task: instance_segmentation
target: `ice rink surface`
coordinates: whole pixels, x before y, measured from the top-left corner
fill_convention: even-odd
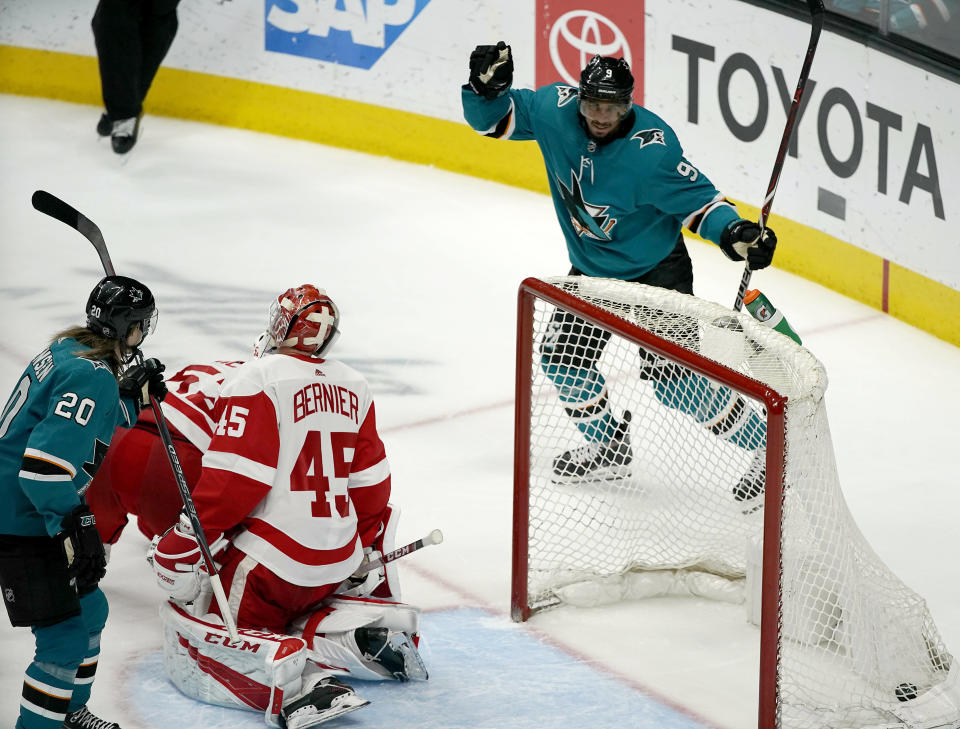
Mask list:
[[[31,209],[31,192],[44,188],[75,206],[101,227],[118,271],[147,282],[158,300],[161,322],[145,348],[174,371],[189,363],[248,357],[273,295],[306,281],[325,287],[341,308],[343,333],[334,353],[369,377],[394,478],[394,500],[403,510],[397,541],[405,544],[439,526],[446,540],[402,562],[404,599],[423,607],[423,652],[432,677],[425,685],[356,685],[372,705],[333,724],[360,729],[690,728],[745,729],[755,726],[758,635],[740,606],[666,597],[602,608],[554,610],[519,626],[509,621],[514,355],[517,284],[525,277],[564,274],[569,266],[550,200],[544,196],[431,168],[266,135],[147,116],[141,140],[128,158],[119,158],[94,132],[98,108],[0,95],[0,401],[5,399],[23,368],[57,330],[82,321],[83,303],[101,273],[93,248],[79,234]],[[847,298],[781,271],[767,269],[752,277],[825,365],[831,382],[826,398],[841,482],[853,516],[879,555],[907,584],[925,598],[949,648],[960,652],[960,565],[957,550],[960,349]],[[264,726],[257,714],[202,706],[177,693],[162,675],[157,605],[162,596],[142,558],[147,542],[132,525],[116,545],[103,586],[112,606],[90,709],[128,729],[208,729]],[[0,727],[15,724],[22,676],[32,654],[32,635],[0,620]],[[730,306],[742,272],[713,246],[691,241],[698,296]],[[726,170],[703,170],[722,188]]]

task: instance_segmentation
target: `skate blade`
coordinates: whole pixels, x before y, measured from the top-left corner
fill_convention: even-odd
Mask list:
[[[400,680],[428,680],[428,672],[417,649],[404,634],[400,633],[390,637],[390,647],[397,651],[403,656],[405,678]]]
[[[558,485],[572,485],[596,483],[606,483],[617,482],[628,480],[632,477],[632,472],[630,468],[626,466],[620,466],[618,467],[610,467],[596,470],[588,474],[581,476],[565,476],[554,473],[551,477],[551,482]]]
[[[307,729],[329,721],[362,708],[370,703],[370,701],[359,697],[354,694],[337,697],[329,708],[313,717],[311,723],[307,724],[301,725],[300,729]]]

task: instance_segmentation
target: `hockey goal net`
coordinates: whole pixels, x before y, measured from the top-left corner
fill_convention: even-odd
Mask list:
[[[958,673],[924,602],[885,566],[861,535],[846,506],[838,479],[824,402],[827,379],[823,366],[808,350],[747,316],[691,296],[626,282],[584,277],[527,279],[520,285],[518,318],[512,615],[519,622],[542,610],[568,604],[581,606],[662,594],[692,594],[745,603],[747,615],[760,626],[759,728],[763,729],[960,727]],[[558,473],[558,458],[595,441],[593,455],[611,432],[598,427],[604,412],[628,431],[631,458],[612,473]],[[759,443],[724,432],[724,417],[744,423],[745,412],[762,424]],[[765,492],[737,492],[744,475],[765,464]]]

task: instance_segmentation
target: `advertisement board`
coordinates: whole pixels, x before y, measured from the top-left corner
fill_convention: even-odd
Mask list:
[[[577,85],[580,71],[594,55],[623,57],[630,64],[635,76],[635,99],[639,104],[643,102],[644,0],[536,0],[536,56],[535,77],[537,86],[558,82]]]
[[[533,86],[534,17],[530,1],[442,0],[235,0],[226,2],[180,2],[178,33],[162,66],[326,95],[461,123],[459,88],[467,80],[468,59],[473,46],[505,39],[517,46],[520,59],[515,75],[517,85]],[[4,0],[0,5],[0,44],[91,56],[96,55],[90,23],[96,3],[78,3],[73,0]]]
[[[776,197],[774,212],[854,245],[960,291],[960,174],[953,160],[960,159],[960,143],[955,116],[960,106],[959,85],[832,33],[822,35]],[[695,0],[647,0],[646,56],[646,105],[661,115],[675,128],[689,156],[726,194],[759,207],[769,178],[809,38],[810,24],[734,0],[716,0],[707,8]]]
[[[760,207],[809,37],[809,23],[740,0],[460,0],[257,0],[253,1],[180,3],[180,30],[162,67],[244,82],[380,107],[385,124],[372,127],[370,149],[404,150],[410,158],[489,177],[542,185],[542,170],[531,152],[522,171],[514,153],[490,149],[489,159],[504,160],[484,166],[475,152],[431,148],[431,139],[451,133],[430,121],[463,123],[459,91],[468,74],[468,59],[473,46],[505,40],[515,49],[514,86],[530,88],[555,81],[576,84],[580,69],[594,53],[624,57],[631,63],[637,83],[635,99],[663,117],[676,130],[689,158],[730,198]],[[960,135],[956,134],[960,84],[854,41],[826,31],[822,36],[773,209],[777,214],[960,292],[960,169]],[[0,4],[0,46],[95,57],[90,19],[73,0],[7,0]],[[405,145],[384,145],[381,139],[400,123],[409,124]],[[294,134],[301,120],[281,105],[272,120],[287,113],[281,133]],[[419,117],[399,120],[395,112],[409,112]],[[320,126],[314,141],[328,140]],[[213,97],[195,103],[216,104]]]

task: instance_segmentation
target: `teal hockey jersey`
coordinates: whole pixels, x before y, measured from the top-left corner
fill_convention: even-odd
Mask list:
[[[592,141],[578,120],[578,88],[556,83],[536,90],[514,89],[494,100],[486,100],[465,86],[462,90],[463,116],[473,129],[492,138],[537,141],[543,156],[554,206],[565,238],[571,263],[586,275],[632,280],[650,271],[674,249],[682,227],[718,244],[724,228],[739,217],[735,207],[721,195],[707,177],[683,156],[683,150],[673,130],[658,116],[640,105],[633,105],[633,123],[626,134],[604,144]]]
[[[81,502],[82,495],[103,459],[115,428],[132,426],[138,416],[133,402],[119,396],[116,378],[105,363],[75,356],[88,348],[73,339],[62,338],[38,354],[25,369],[0,414],[0,499],[4,505],[0,512],[0,534],[28,536],[52,536],[60,531],[62,518]]]

